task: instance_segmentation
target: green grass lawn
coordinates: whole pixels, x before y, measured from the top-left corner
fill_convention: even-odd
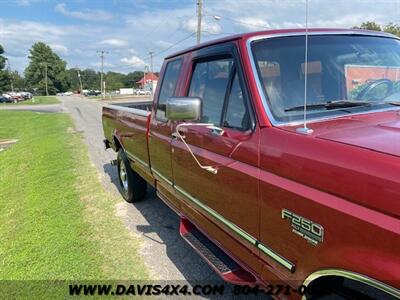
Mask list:
[[[103,280],[148,279],[148,274],[138,253],[139,241],[124,228],[121,219],[115,215],[116,205],[120,200],[105,191],[99,180],[99,174],[89,161],[87,150],[80,134],[74,133],[72,123],[68,115],[59,113],[55,114],[45,114],[30,112],[20,112],[0,111],[0,137],[18,139],[17,143],[0,153],[0,280]],[[67,288],[63,287],[61,292],[67,293]]]
[[[16,103],[12,103],[0,104],[1,105],[23,105],[42,104],[55,104],[60,103],[59,99],[55,96],[36,96],[32,98],[33,99],[23,101]]]

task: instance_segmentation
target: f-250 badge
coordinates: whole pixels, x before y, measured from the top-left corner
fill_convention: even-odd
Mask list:
[[[320,242],[323,242],[324,231],[323,227],[319,224],[312,222],[312,221],[294,213],[286,209],[282,209],[282,219],[286,219],[290,220],[292,228],[292,232],[306,239],[310,243],[315,246]]]

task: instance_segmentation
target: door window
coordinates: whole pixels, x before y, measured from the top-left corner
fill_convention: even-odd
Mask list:
[[[198,97],[202,99],[203,103],[203,117],[201,122],[208,123],[212,123],[216,125],[221,125],[221,118],[228,85],[233,64],[233,59],[230,58],[215,60],[197,63],[193,72],[189,92],[189,97]]]
[[[170,62],[167,64],[166,69],[162,83],[159,96],[157,107],[156,118],[160,120],[166,120],[165,111],[166,113],[166,105],[167,99],[173,96],[175,92],[177,81],[179,77],[180,72],[182,63],[182,59],[178,59]]]

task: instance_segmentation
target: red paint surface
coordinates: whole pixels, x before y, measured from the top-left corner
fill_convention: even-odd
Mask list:
[[[296,265],[296,271],[291,273],[200,209],[154,175],[163,194],[187,218],[262,283],[273,283],[300,284],[309,274],[322,269],[333,268],[356,272],[400,288],[400,120],[399,111],[381,112],[310,123],[309,127],[314,130],[313,134],[306,136],[297,133],[295,126],[273,127],[268,119],[261,102],[246,47],[247,39],[258,35],[291,33],[304,31],[300,29],[250,33],[203,44],[176,54],[185,58],[175,96],[184,96],[188,88],[191,66],[191,53],[200,48],[219,43],[231,42],[237,46],[251,100],[256,116],[256,127],[254,131],[241,133],[228,129],[224,137],[211,136],[203,126],[182,127],[187,142],[202,163],[217,166],[218,174],[214,175],[200,169],[180,141],[172,141],[171,137],[175,124],[157,122],[152,114],[149,126],[149,159],[145,155],[147,151],[145,121],[126,115],[119,116],[104,110],[106,137],[120,136],[123,131],[131,135],[122,139],[125,147],[134,154],[150,162],[152,167],[197,199]],[[293,233],[288,220],[281,217],[283,207],[324,226],[324,241],[316,246],[310,244],[303,238]],[[183,234],[190,229],[181,227]],[[329,28],[322,31],[338,31]]]

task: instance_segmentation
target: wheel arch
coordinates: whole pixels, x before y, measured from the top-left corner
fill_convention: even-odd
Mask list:
[[[120,148],[121,149],[125,151],[123,146],[121,142],[119,136],[118,138],[118,134],[115,130],[112,135],[113,142],[114,148],[114,149],[117,153],[118,152]]]
[[[365,275],[350,271],[341,269],[323,269],[312,273],[304,280],[303,285],[308,288],[310,285],[314,284],[320,280],[329,277],[348,279],[364,284],[373,288],[381,291],[397,298],[400,298],[400,290],[378,280],[369,277]],[[304,296],[303,299],[307,299]]]

